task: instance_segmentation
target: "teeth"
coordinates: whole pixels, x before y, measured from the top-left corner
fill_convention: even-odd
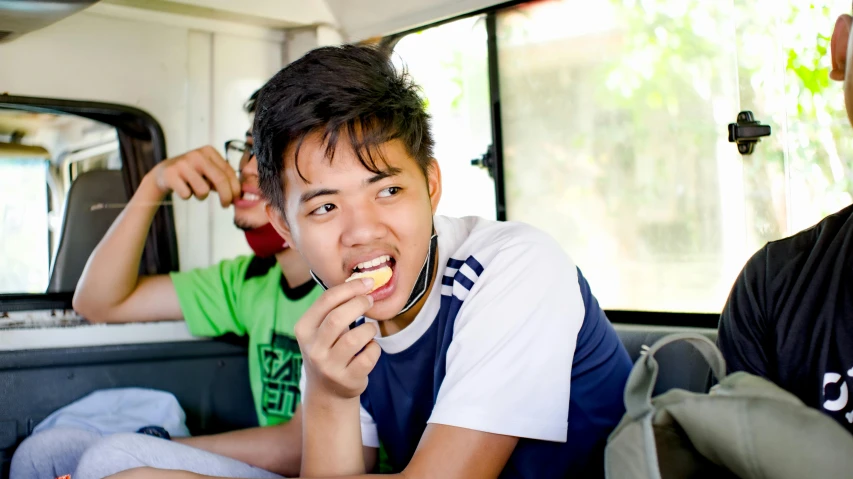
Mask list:
[[[388,255],[383,255],[372,260],[363,262],[358,264],[354,269],[355,270],[365,269],[377,266],[387,262],[392,258]]]
[[[260,200],[260,199],[259,195],[254,194],[250,193],[244,193],[243,198],[244,200],[251,201],[256,201]]]

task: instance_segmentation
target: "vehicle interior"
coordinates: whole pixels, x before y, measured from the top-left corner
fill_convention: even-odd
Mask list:
[[[148,171],[165,158],[208,143],[219,148],[229,139],[242,137],[249,120],[242,105],[272,74],[315,47],[352,42],[382,43],[422,87],[432,121],[445,187],[439,214],[528,222],[554,236],[581,268],[634,361],[657,339],[673,332],[695,331],[715,340],[718,318],[733,282],[747,259],[767,242],[796,233],[851,202],[850,172],[853,144],[846,134],[842,91],[829,84],[827,50],[834,15],[850,10],[849,0],[605,0],[601,1],[381,0],[26,0],[0,3],[0,277],[0,479],[7,478],[13,451],[48,414],[98,389],[145,386],[174,393],[186,413],[192,434],[214,433],[258,425],[249,388],[246,341],[238,337],[194,338],[182,322],[94,326],[74,312],[70,302],[85,262]],[[211,199],[169,202],[160,208],[147,238],[140,273],[151,274],[204,267],[250,252],[229,211]],[[688,345],[674,345],[661,352],[657,393],[676,388],[705,392],[709,386],[709,367]]]

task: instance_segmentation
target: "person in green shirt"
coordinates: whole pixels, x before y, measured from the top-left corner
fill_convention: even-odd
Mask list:
[[[293,333],[297,321],[322,292],[299,253],[288,246],[270,225],[258,187],[257,164],[252,152],[252,131],[247,131],[245,141],[230,141],[225,145],[231,164],[209,145],[161,162],[145,176],[134,196],[90,257],[72,300],[76,311],[93,323],[122,323],[183,319],[196,336],[218,336],[229,333],[249,336],[249,377],[260,427],[208,436],[178,438],[168,441],[141,434],[121,434],[104,437],[61,437],[61,432],[43,438],[31,437],[22,444],[21,460],[17,460],[19,477],[55,477],[63,475],[101,477],[135,466],[150,466],[238,477],[274,477],[298,475],[301,457],[301,423],[299,382],[302,366],[301,354]],[[234,206],[234,224],[244,232],[254,255],[227,260],[208,268],[156,276],[138,277],[138,267],[148,230],[159,204],[173,194],[185,200],[194,197],[203,199],[216,192],[222,207]],[[247,112],[252,116],[257,93],[247,103]],[[40,466],[40,470],[29,470],[21,464]],[[62,443],[60,448],[45,442]],[[88,472],[74,474],[79,468]]]
[[[322,291],[313,280],[292,288],[274,257],[266,258],[252,256],[223,261],[211,268],[171,274],[172,283],[189,330],[196,336],[218,336],[229,333],[249,336],[249,376],[259,424],[265,426],[285,423],[292,418],[299,403],[299,382],[301,367],[301,353],[292,333],[295,323]],[[292,249],[278,254],[298,254]]]

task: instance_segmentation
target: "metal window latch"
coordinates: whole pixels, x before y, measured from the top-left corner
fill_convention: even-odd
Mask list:
[[[728,124],[729,142],[737,144],[738,151],[743,155],[750,155],[754,152],[755,144],[759,142],[761,137],[766,137],[771,135],[771,127],[768,125],[764,125],[755,120],[752,111],[743,111],[738,114],[736,123]]]
[[[497,166],[496,161],[493,145],[489,145],[487,151],[479,158],[471,160],[471,165],[483,168],[487,170],[490,176],[494,181]]]

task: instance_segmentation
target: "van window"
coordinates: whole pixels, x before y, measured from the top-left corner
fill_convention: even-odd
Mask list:
[[[435,155],[442,171],[442,197],[438,213],[451,216],[475,215],[490,218],[496,218],[494,182],[486,169],[472,167],[471,162],[480,158],[487,152],[492,142],[489,109],[489,89],[487,55],[486,30],[483,16],[474,16],[402,37],[395,47],[393,58],[397,68],[405,68],[422,89],[428,112],[432,119],[431,124],[436,145]]]
[[[0,223],[3,233],[0,237],[0,261],[3,265],[3,273],[0,277],[0,293],[42,292],[47,284],[49,273],[49,258],[50,252],[49,237],[48,200],[49,194],[47,186],[48,168],[49,161],[44,158],[27,158],[5,157],[0,159]]]
[[[0,110],[0,262],[3,266],[0,276],[0,294],[45,293],[48,286],[55,256],[61,236],[66,198],[72,184],[84,172],[102,169],[121,170],[121,162],[115,129],[107,125],[72,115],[27,112],[12,110]]]
[[[842,89],[829,81],[828,41],[836,14],[850,10],[849,0],[730,0],[715,2],[672,0],[617,0],[598,2],[579,0],[543,0],[495,10],[496,74],[488,80],[499,85],[501,145],[507,220],[523,220],[547,231],[560,242],[585,273],[603,306],[608,310],[719,313],[742,266],[764,243],[796,233],[852,202],[853,140],[844,113]],[[460,20],[401,39],[396,50],[409,66],[423,60],[402,50],[419,41],[435,57],[449,56],[468,38]],[[752,155],[741,155],[727,137],[728,127],[742,110],[751,110],[758,121],[771,126],[773,134],[757,145]],[[419,40],[432,32],[443,31],[440,40]],[[438,96],[434,87],[424,89],[429,101]],[[458,86],[446,78],[442,85],[447,92]],[[486,114],[484,106],[468,118]]]

